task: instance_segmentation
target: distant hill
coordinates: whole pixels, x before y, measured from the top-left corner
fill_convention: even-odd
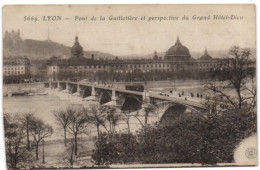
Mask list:
[[[70,58],[71,54],[70,52],[71,48],[62,44],[48,40],[44,41],[35,40],[29,39],[24,39],[26,40],[21,39],[19,29],[16,33],[15,31],[10,32],[6,31],[4,36],[3,43],[3,57],[16,56],[26,56],[30,59],[48,59],[52,56],[63,58],[63,59]],[[97,51],[84,51],[84,58],[91,58],[91,55],[94,54],[95,58],[112,59],[116,57],[113,55],[108,53],[104,53]],[[131,54],[118,57],[124,59],[141,59],[139,58],[150,59],[154,57],[154,52],[149,54],[143,55],[135,54]],[[210,55],[214,58],[221,58],[228,55],[228,49],[223,49],[225,50],[220,50],[208,51],[209,55]],[[191,56],[196,59],[200,57],[204,54],[204,51],[191,51]],[[256,49],[251,49],[252,54],[252,58],[255,59],[256,57]],[[164,58],[165,52],[159,52],[156,54],[160,57]]]
[[[7,32],[4,38],[3,43],[3,53],[4,57],[15,56],[27,56],[30,60],[37,59],[47,59],[51,57],[51,56],[55,56],[63,58],[70,58],[71,54],[70,52],[71,48],[62,44],[55,42],[49,40],[43,41],[28,39],[22,40],[17,32],[11,32],[9,33]],[[111,59],[115,58],[115,56],[111,54],[99,52],[100,51],[84,51],[84,57],[87,58],[91,58],[91,55],[94,54],[95,58]]]

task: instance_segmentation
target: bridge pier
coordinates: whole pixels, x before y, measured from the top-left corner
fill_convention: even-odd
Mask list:
[[[57,85],[57,89],[60,90],[60,82],[58,80]]]
[[[54,83],[54,89],[57,91],[61,90],[60,89],[59,81],[58,81]]]
[[[71,100],[71,95],[69,93],[69,85],[67,81],[66,80],[65,86],[65,90],[60,91],[64,93],[60,93],[59,98],[60,96],[60,100],[68,101]],[[60,87],[60,81],[58,84],[58,87]]]
[[[92,96],[96,97],[95,88],[93,84],[91,87],[91,96]]]
[[[143,102],[144,103],[150,103],[150,96],[148,90],[144,90],[143,94],[142,95],[143,100],[142,98]]]
[[[69,85],[67,81],[66,82],[66,90],[69,90]]]
[[[116,102],[118,101],[116,97],[116,92],[115,88],[112,88],[112,92],[111,101],[109,101],[109,102],[104,104],[104,105],[113,107],[117,108],[121,106]]]
[[[112,101],[116,101],[116,99],[115,88],[113,88],[112,91],[112,95],[111,99]]]
[[[67,81],[66,80],[65,86],[65,90],[64,90],[61,92],[68,93],[69,93],[69,86]]]
[[[78,82],[77,84],[77,88],[75,89],[77,89],[76,93],[71,94],[74,96],[80,96],[80,86]]]
[[[93,84],[91,87],[91,96],[87,97],[82,100],[86,101],[97,101],[97,98],[95,90],[95,86]]]

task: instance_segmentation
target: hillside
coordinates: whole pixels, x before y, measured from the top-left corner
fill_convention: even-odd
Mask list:
[[[22,40],[19,32],[9,32],[11,33],[6,32],[3,41],[3,51],[4,57],[13,56],[27,56],[30,60],[39,59],[47,59],[52,56],[56,56],[65,59],[70,58],[71,54],[70,52],[71,48],[62,44],[49,40],[43,41],[28,39]],[[115,57],[114,55],[97,51],[84,51],[84,58],[91,58],[91,55],[94,54],[95,58],[114,59]],[[154,53],[144,55],[136,54],[131,54],[123,56],[119,56],[119,58],[126,59],[138,59],[142,58],[149,59],[153,59]],[[220,58],[224,57],[228,55],[228,48],[223,50],[211,50],[213,51],[208,50],[209,55],[210,55],[214,58]],[[190,51],[192,57],[196,59],[200,58],[204,53],[204,51]],[[256,49],[251,49],[252,57],[254,60],[256,57]],[[158,52],[158,56],[164,58],[165,52]]]
[[[5,57],[12,56],[27,56],[30,60],[37,59],[47,59],[51,57],[52,56],[59,56],[62,58],[68,58],[71,56],[70,51],[71,47],[66,46],[49,40],[43,41],[28,39],[24,39],[26,40],[14,41],[3,41],[3,53]],[[103,53],[98,51],[84,51],[84,57],[89,58],[91,58],[91,55],[94,54],[96,59],[97,58],[114,58],[116,57],[112,55],[107,53]]]

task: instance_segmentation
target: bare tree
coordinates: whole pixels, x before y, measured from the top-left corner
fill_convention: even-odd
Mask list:
[[[63,162],[67,165],[66,166],[72,167],[73,166],[75,161],[76,161],[75,154],[74,156],[75,146],[74,141],[75,140],[71,139],[68,146],[65,151],[62,157],[63,158]]]
[[[67,130],[68,127],[70,123],[70,115],[72,115],[73,111],[73,109],[72,108],[68,108],[64,111],[65,110],[60,110],[53,112],[53,114],[55,117],[55,118],[59,125],[60,126],[63,128],[64,134],[64,145],[67,146],[66,138]]]
[[[85,133],[85,131],[89,121],[88,117],[85,114],[85,113],[84,109],[79,109],[77,110],[73,108],[71,108],[70,120],[70,124],[68,126],[68,132],[74,136],[75,152],[74,152],[76,156],[78,153],[78,135],[84,133]]]
[[[31,133],[34,139],[36,148],[35,147],[36,151],[36,160],[40,159],[38,157],[38,150],[40,142],[45,138],[46,138],[52,135],[53,131],[52,127],[46,124],[41,120],[38,118],[34,119],[31,123]]]
[[[225,81],[225,83],[221,85],[216,85],[214,81],[206,84],[205,89],[213,92],[215,97],[217,97],[221,100],[223,104],[228,103],[227,107],[231,107],[240,109],[245,104],[251,104],[251,107],[255,107],[256,95],[256,91],[254,79],[255,77],[255,71],[249,66],[253,61],[249,60],[250,54],[250,50],[246,49],[242,49],[237,46],[235,46],[230,49],[229,53],[233,58],[228,58],[222,59],[222,75]],[[252,85],[253,86],[249,87],[249,82],[251,80]],[[234,95],[228,93],[234,91],[236,95]]]
[[[130,132],[130,119],[132,115],[131,116],[131,111],[123,111],[125,112],[121,112],[123,113],[122,120],[126,122],[125,123],[127,124],[127,131],[129,136]]]
[[[17,115],[13,117],[8,114],[4,114],[4,122],[5,138],[6,152],[7,166],[10,168],[17,169],[20,162],[21,163],[26,163],[27,161],[31,161],[32,159],[31,153],[27,150],[26,141],[26,130],[25,132],[26,126],[20,121],[21,120],[16,118],[20,117]]]
[[[143,105],[144,119],[145,117],[144,123],[139,119],[140,113],[141,112],[137,111],[135,116],[142,126],[142,127],[146,129],[148,125],[148,119],[149,115],[155,112],[156,108],[156,106],[152,104],[148,103],[144,103]]]
[[[107,107],[106,109],[107,115],[107,119],[110,125],[110,130],[111,136],[115,131],[115,127],[120,119],[121,119],[121,114],[117,112],[116,113],[116,109],[112,107]]]
[[[155,106],[151,104],[146,104],[145,108],[144,106],[145,120],[145,129],[147,126],[148,122],[148,118],[150,114],[154,112],[155,108]]]
[[[29,138],[30,134],[30,125],[34,118],[35,118],[32,113],[26,113],[25,115],[24,113],[23,120],[25,124],[26,130],[27,144],[27,149],[30,150],[30,136]]]
[[[30,126],[31,122],[35,119],[34,115],[31,113],[26,113],[25,115],[24,113],[23,119],[25,120],[23,120],[25,124],[26,128],[26,133],[27,145],[27,149],[30,150]]]
[[[107,131],[106,125],[105,127],[106,119],[107,115],[105,109],[100,107],[99,104],[90,104],[89,107],[89,109],[83,108],[85,109],[85,113],[88,117],[91,123],[92,123],[96,126],[97,130],[98,138],[99,140],[100,134],[100,126],[103,126]]]

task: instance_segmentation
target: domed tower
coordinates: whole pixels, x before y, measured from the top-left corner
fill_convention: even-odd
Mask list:
[[[75,42],[71,49],[71,57],[74,58],[79,58],[83,57],[83,49],[81,45],[80,45],[78,40],[78,36],[75,37]]]
[[[159,58],[156,51],[154,53],[153,60],[158,60]]]
[[[200,60],[211,60],[213,58],[209,55],[208,54],[207,49],[205,49],[204,56],[203,54],[200,58]]]
[[[166,60],[183,61],[188,61],[191,57],[190,53],[188,48],[182,45],[179,39],[179,35],[177,38],[177,40],[174,46],[170,47],[166,53],[166,54],[164,58]]]

